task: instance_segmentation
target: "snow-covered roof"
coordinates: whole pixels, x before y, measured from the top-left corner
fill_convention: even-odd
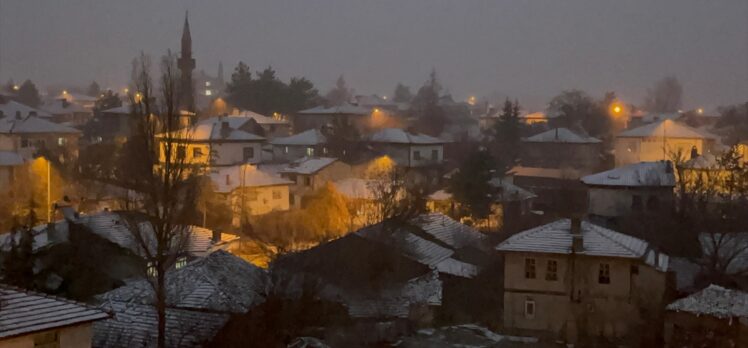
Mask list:
[[[105,110],[102,111],[102,113],[109,114],[129,114],[132,112],[131,105],[127,104],[123,104],[123,105]]]
[[[441,139],[423,134],[411,133],[399,128],[386,128],[375,133],[370,136],[370,141],[374,142],[383,143],[415,144],[420,144],[424,145],[431,144],[442,144],[446,142]]]
[[[617,136],[620,137],[655,137],[701,139],[714,139],[714,136],[680,123],[667,119],[624,131]]]
[[[515,201],[519,200],[522,201],[529,199],[536,198],[537,195],[514,184],[506,180],[499,178],[494,178],[489,181],[489,184],[495,188],[501,189],[497,193],[496,201],[504,202]]]
[[[0,166],[18,166],[24,164],[24,157],[19,154],[15,152],[9,151],[0,151]]]
[[[575,143],[579,144],[590,143],[601,143],[599,139],[589,136],[578,134],[566,128],[555,128],[523,139],[524,142],[560,143]]]
[[[265,271],[221,249],[203,258],[198,259],[179,269],[172,269],[166,273],[165,284],[167,295],[167,305],[171,308],[209,310],[217,312],[238,313],[244,313],[264,300],[268,276]],[[132,302],[155,305],[155,296],[152,285],[147,280],[141,279],[98,296],[99,301]]]
[[[91,111],[80,105],[75,103],[70,103],[63,99],[57,99],[46,103],[42,106],[43,110],[53,115],[62,115],[76,113],[90,113]]]
[[[71,127],[49,121],[39,117],[32,116],[28,116],[20,119],[13,117],[6,117],[0,118],[0,133],[13,134],[36,134],[43,133],[66,134],[78,134],[82,132]]]
[[[35,113],[39,117],[48,118],[52,116],[51,114],[43,110],[37,109],[15,101],[13,100],[6,100],[4,103],[0,101],[0,111],[4,117],[8,117],[13,118],[20,114],[21,117],[25,117],[30,115],[31,113]]]
[[[707,315],[719,318],[748,318],[748,293],[736,290],[728,289],[712,284],[703,290],[684,298],[678,300],[668,305],[666,310],[691,313],[697,315]]]
[[[340,114],[363,115],[368,115],[371,111],[371,109],[357,106],[347,103],[343,103],[342,105],[326,108],[323,106],[319,106],[312,108],[304,110],[299,111],[298,114],[307,115],[321,115]]]
[[[327,140],[320,130],[316,129],[309,129],[309,130],[296,134],[286,137],[282,137],[276,138],[271,140],[270,143],[274,145],[291,145],[312,146],[320,144],[325,144]]]
[[[208,142],[223,142],[227,141],[234,142],[257,142],[265,140],[265,138],[239,129],[233,128],[226,122],[224,127],[223,121],[214,118],[212,123],[210,119],[202,122],[192,127],[185,129],[172,132],[173,136],[179,139],[188,139],[189,141]],[[158,136],[164,136],[162,134]]]
[[[248,110],[238,110],[232,114],[227,116],[223,116],[224,119],[227,118],[237,119],[247,121],[250,119],[254,119],[258,124],[290,124],[287,120],[280,119],[267,116]]]
[[[96,102],[97,98],[96,97],[92,97],[88,95],[77,93],[64,91],[54,98],[56,99],[66,99],[72,102],[91,103]]]
[[[278,171],[281,173],[288,173],[303,174],[307,175],[315,173],[337,161],[337,158],[323,157],[305,157],[300,159],[299,159],[292,162],[286,167]]]
[[[663,272],[668,269],[668,255],[656,252],[646,241],[595,225],[586,221],[581,222],[581,233],[583,240],[583,250],[577,253],[590,256],[613,257],[635,259],[640,259],[645,263]],[[565,254],[571,254],[573,238],[570,219],[561,219],[554,222],[521,232],[511,237],[497,246],[496,250],[507,252],[519,252]]]
[[[675,177],[671,162],[667,161],[654,161],[652,162],[642,162],[631,164],[583,177],[582,182],[588,185],[605,186],[630,187],[675,187]]]
[[[683,115],[677,112],[671,113],[642,112],[631,115],[632,118],[638,118],[642,120],[642,122],[648,123],[660,121],[665,120],[675,120],[681,117]]]
[[[110,301],[102,304],[100,308],[113,314],[112,318],[94,323],[93,328],[92,347],[124,348],[141,347],[153,348],[157,347],[158,327],[158,319],[156,310],[154,306],[131,302],[124,302]],[[229,314],[190,310],[166,308],[166,347],[201,347],[218,333],[230,318]]]
[[[439,201],[448,200],[452,198],[452,194],[443,189],[440,190],[436,191],[428,196],[429,201],[430,200]]]
[[[6,285],[0,283],[0,339],[29,334],[64,327],[86,323],[107,318],[108,314],[100,309],[66,299],[29,291]]]
[[[210,177],[215,186],[217,192],[228,193],[239,187],[257,187],[283,185],[289,185],[294,182],[258,169],[256,166],[245,164],[240,165],[216,168],[211,172]]]

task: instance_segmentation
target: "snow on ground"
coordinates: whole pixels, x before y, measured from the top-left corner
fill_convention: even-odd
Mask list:
[[[481,326],[470,324],[451,326],[433,329],[431,328],[419,330],[415,335],[404,338],[394,346],[405,348],[424,348],[428,347],[441,348],[450,348],[454,347],[465,348],[489,348],[554,347],[551,345],[540,343],[537,338],[531,337],[522,337],[501,335]]]

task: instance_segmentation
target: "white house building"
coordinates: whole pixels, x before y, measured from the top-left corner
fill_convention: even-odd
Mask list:
[[[698,154],[711,153],[716,142],[714,136],[669,119],[665,119],[636,128],[630,129],[619,134],[615,141],[615,162],[617,166],[646,161],[670,160],[679,153],[689,159],[694,151]]]
[[[310,129],[303,132],[286,137],[276,138],[271,140],[273,156],[273,161],[284,162],[293,161],[305,157],[324,156],[328,153],[326,136],[318,129]]]
[[[421,167],[441,164],[444,159],[444,147],[445,141],[441,139],[423,134],[412,133],[398,128],[385,128],[371,135],[369,140],[373,147],[390,157],[397,165],[405,167]]]

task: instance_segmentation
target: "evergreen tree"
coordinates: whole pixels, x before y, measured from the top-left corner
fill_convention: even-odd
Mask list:
[[[101,95],[101,89],[99,85],[96,81],[92,81],[87,90],[86,94],[89,96],[97,98]]]
[[[117,93],[116,93],[111,90],[107,90],[107,91],[100,95],[97,99],[94,106],[94,112],[102,111],[121,106],[122,105],[122,101]]]
[[[438,79],[437,74],[435,69],[433,69],[428,80],[418,91],[417,95],[412,99],[411,108],[411,114],[417,119],[416,124],[416,128],[420,131],[430,135],[437,136],[442,133],[447,122],[446,113],[439,103],[442,87]]]
[[[399,103],[410,103],[413,98],[412,92],[411,92],[410,88],[400,83],[398,83],[394,91],[393,96],[393,101]]]
[[[41,99],[37,88],[34,83],[27,79],[20,87],[17,92],[17,100],[21,103],[33,107],[38,107],[41,103]]]
[[[592,136],[602,138],[608,136],[611,132],[612,124],[604,101],[596,101],[584,92],[577,90],[568,90],[563,92],[551,100],[548,107],[548,113],[559,115],[550,122],[553,127],[564,127],[580,133],[588,133]]]
[[[494,159],[486,149],[481,147],[472,151],[461,165],[459,171],[452,176],[449,181],[448,191],[452,194],[454,200],[460,204],[461,214],[470,216],[479,219],[485,218],[490,214],[491,206],[493,201],[492,188],[489,182],[493,176],[494,169],[496,165]]]
[[[340,75],[336,82],[336,86],[327,93],[325,97],[329,105],[335,106],[345,104],[343,103],[349,102],[353,95],[354,91],[348,87],[343,75]]]
[[[311,107],[320,101],[318,93],[311,81],[302,77],[295,77],[287,84],[277,78],[275,70],[271,67],[255,73],[256,78],[252,79],[252,74],[246,64],[240,62],[232,75],[231,81],[227,86],[227,101],[232,105],[240,108],[257,112],[261,114],[270,115],[276,112],[281,113],[291,113]]]
[[[493,129],[494,140],[493,145],[494,155],[497,159],[498,167],[497,169],[499,173],[504,174],[515,165],[518,161],[520,153],[521,139],[521,125],[519,117],[520,108],[517,100],[513,103],[506,99],[500,116]]]
[[[290,80],[288,87],[288,94],[285,108],[280,112],[290,113],[309,108],[318,103],[320,98],[317,89],[315,89],[313,83],[304,77],[299,78],[295,77]]]
[[[252,82],[252,75],[249,67],[245,63],[240,61],[231,76],[231,80],[227,85],[227,101],[236,107],[248,109],[252,106],[251,94]]]

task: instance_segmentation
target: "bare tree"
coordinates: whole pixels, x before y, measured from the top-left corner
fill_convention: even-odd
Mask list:
[[[373,203],[370,222],[384,222],[387,224],[393,224],[404,223],[413,218],[425,212],[425,191],[423,187],[414,183],[409,183],[407,179],[406,174],[402,169],[395,167],[386,170],[373,173],[368,180],[367,187],[372,197]]]
[[[158,89],[154,88],[150,73],[150,63],[148,57],[142,54],[136,63],[133,84],[135,91],[130,97],[134,115],[138,120],[136,134],[129,139],[121,154],[118,179],[123,186],[134,190],[142,195],[142,219],[135,218],[131,215],[124,219],[147,263],[149,279],[155,293],[155,303],[158,319],[158,347],[166,347],[166,315],[167,297],[164,280],[166,272],[187,249],[190,239],[187,221],[197,214],[194,203],[199,195],[199,181],[200,169],[187,162],[182,140],[190,136],[188,129],[180,129],[178,100],[180,86],[175,54],[168,52],[160,61],[161,74]]]

